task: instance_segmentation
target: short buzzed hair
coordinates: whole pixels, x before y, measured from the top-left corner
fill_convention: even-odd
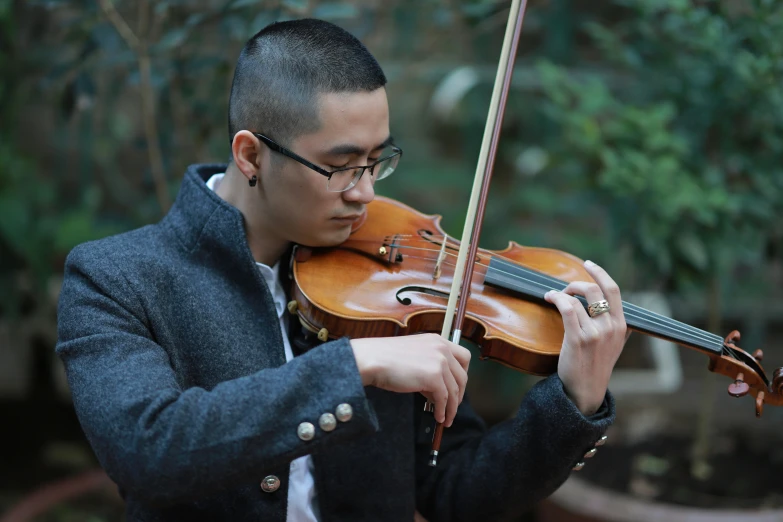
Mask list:
[[[270,24],[250,39],[243,48],[236,66],[229,102],[229,140],[242,129],[265,133],[282,144],[289,143],[298,136],[319,130],[317,96],[321,93],[346,92],[370,92],[386,85],[387,80],[378,62],[358,39],[343,29],[331,23],[314,19],[304,19]]]

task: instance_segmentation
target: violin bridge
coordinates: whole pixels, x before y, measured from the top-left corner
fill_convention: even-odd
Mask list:
[[[446,246],[448,238],[447,234],[442,242],[440,251],[437,258],[433,274],[433,279],[437,280],[441,276],[442,272],[442,263],[445,258],[446,252]]]

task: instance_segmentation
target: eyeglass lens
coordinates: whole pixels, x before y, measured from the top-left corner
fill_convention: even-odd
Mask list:
[[[348,190],[357,184],[363,173],[365,167],[357,167],[338,171],[332,174],[328,181],[328,191],[339,192]],[[388,177],[393,173],[399,161],[399,155],[395,155],[377,164],[372,168],[372,172],[366,173],[372,175],[372,182]],[[393,149],[388,148],[382,151],[379,157],[383,158],[394,154]]]

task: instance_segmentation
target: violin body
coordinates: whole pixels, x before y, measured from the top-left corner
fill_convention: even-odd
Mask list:
[[[292,260],[293,298],[288,311],[297,314],[302,325],[324,341],[345,336],[351,338],[388,337],[441,331],[451,290],[459,243],[445,234],[440,225],[440,216],[425,215],[395,200],[379,197],[367,206],[365,219],[357,224],[348,240],[336,247],[311,249],[297,246]],[[571,281],[593,281],[580,259],[568,253],[552,249],[525,247],[512,242],[502,252],[478,249],[460,338],[469,340],[480,346],[481,358],[492,360],[528,374],[548,375],[556,372],[564,334],[563,320],[556,308],[544,300],[546,290],[561,290]],[[760,417],[764,404],[783,405],[783,368],[778,368],[770,380],[760,365],[763,355],[759,349],[752,355],[738,347],[739,332],[734,331],[724,338],[624,302],[624,314],[629,328],[646,335],[652,335],[704,353],[709,357],[708,369],[735,379],[729,387],[729,395],[740,397],[750,393],[756,397],[756,415]]]
[[[440,216],[425,215],[399,202],[378,196],[367,207],[367,218],[345,243],[333,248],[316,249],[295,255],[292,270],[294,285],[293,292],[300,320],[305,327],[330,338],[386,337],[441,331],[451,285],[459,242],[448,238],[440,225]],[[592,281],[581,260],[570,254],[552,249],[524,247],[513,242],[503,251],[478,250],[462,336],[480,346],[482,359],[491,359],[529,374],[546,375],[556,372],[564,331],[562,317],[556,309],[540,301],[524,299],[503,289],[484,285],[485,265],[493,255],[565,281]],[[437,261],[440,256],[442,261],[438,272]]]

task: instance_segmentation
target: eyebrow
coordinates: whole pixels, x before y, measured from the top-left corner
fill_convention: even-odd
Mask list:
[[[326,151],[328,155],[356,155],[366,153],[365,149],[354,144],[340,144]],[[371,152],[385,148],[394,142],[393,138],[390,134],[384,141],[372,149]]]

